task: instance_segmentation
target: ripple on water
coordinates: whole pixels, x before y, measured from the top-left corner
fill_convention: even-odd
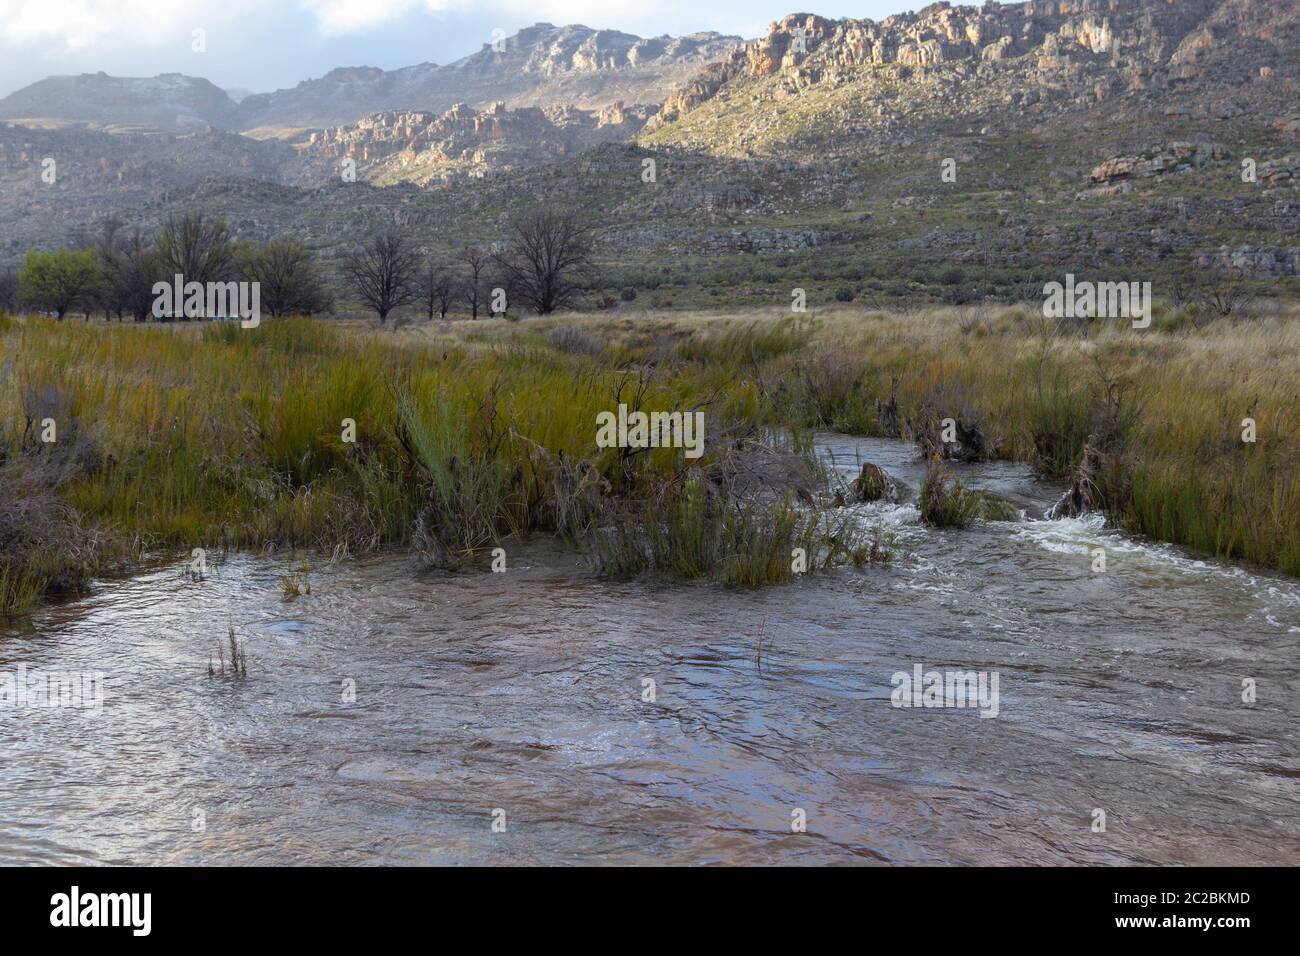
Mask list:
[[[105,671],[107,696],[98,717],[0,708],[0,741],[10,785],[0,789],[0,862],[593,862],[1290,863],[1300,854],[1297,663],[1300,592],[1293,581],[1189,558],[1178,549],[1129,538],[1090,518],[981,524],[965,532],[937,532],[920,524],[914,505],[874,503],[847,512],[894,535],[899,555],[891,566],[851,569],[753,593],[658,582],[599,582],[548,541],[514,545],[508,574],[420,575],[404,555],[325,565],[311,572],[312,593],[285,604],[273,563],[241,555],[217,564],[205,582],[184,582],[178,564],[100,586],[85,599],[42,612],[0,643],[0,667]],[[997,672],[1001,713],[991,720],[967,710],[894,708],[892,675],[914,667]],[[914,485],[923,467],[906,444],[827,437],[846,475],[859,457]],[[964,468],[970,483],[1008,496],[1036,515],[1057,495],[1014,465]],[[208,678],[206,661],[231,624],[249,649],[248,680]],[[1102,546],[1111,557],[1105,575],[1090,572],[1089,549]],[[1241,679],[1259,679],[1258,703],[1243,705]],[[1095,807],[1109,815],[1104,841],[1089,829]],[[490,813],[501,808],[509,819],[507,834],[492,835]],[[789,832],[793,808],[807,812],[808,834]],[[206,832],[189,829],[194,806],[206,810]]]

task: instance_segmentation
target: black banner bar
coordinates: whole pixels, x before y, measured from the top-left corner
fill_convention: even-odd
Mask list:
[[[1001,939],[1040,939],[1044,931],[1066,940],[1131,937],[1143,940],[1207,938],[1227,945],[1256,929],[1284,929],[1283,907],[1292,895],[1293,872],[1279,869],[1013,869],[893,868],[658,872],[602,871],[598,877],[578,869],[539,873],[526,870],[339,869],[136,868],[136,869],[0,869],[0,905],[8,941],[76,935],[81,942],[97,936],[127,943],[198,941],[213,931],[240,933],[250,942],[341,943],[403,938],[467,914],[493,915],[485,925],[494,938],[503,926],[535,926],[540,935],[576,920],[583,929],[609,924],[653,926],[656,919],[679,919],[684,913],[715,914],[749,900],[724,918],[738,933],[785,916],[804,926],[817,920],[842,927],[844,917],[884,920],[927,911],[933,918],[915,929],[955,942],[955,934],[996,928]]]

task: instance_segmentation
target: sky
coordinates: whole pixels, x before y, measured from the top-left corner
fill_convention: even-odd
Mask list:
[[[709,30],[751,38],[765,34],[768,23],[800,9],[833,18],[848,16],[878,18],[927,5],[899,0],[810,0],[801,8],[792,0],[419,0],[0,0],[0,97],[48,75],[104,72],[122,76],[150,76],[169,71],[204,77],[220,86],[262,92],[291,86],[340,66],[372,66],[389,69],[425,62],[447,63],[476,51],[500,29],[506,36],[540,21],[620,30],[642,36],[673,35]]]

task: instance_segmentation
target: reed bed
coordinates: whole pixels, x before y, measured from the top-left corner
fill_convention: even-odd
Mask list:
[[[944,310],[900,316],[843,309],[810,315],[673,313],[422,324],[386,332],[351,323],[285,318],[248,331],[233,324],[126,325],[0,318],[0,611],[18,610],[142,552],[173,548],[320,549],[340,554],[411,546],[433,564],[452,568],[513,534],[557,533],[583,546],[604,573],[664,572],[747,586],[789,579],[791,549],[805,546],[813,569],[864,554],[812,501],[821,492],[806,454],[812,428],[925,440],[941,418],[977,425],[983,455],[1028,461],[1046,477],[1070,477],[1090,442],[1104,450],[1105,471],[1093,476],[1111,519],[1125,528],[1213,555],[1300,575],[1300,323],[1295,315],[1194,324],[1160,323],[1145,331],[1104,323],[1062,331],[1025,311],[995,307],[976,316]],[[688,462],[679,449],[597,449],[594,421],[623,402],[648,410],[704,410],[709,429],[704,458]],[[776,428],[787,438],[786,457],[760,491],[737,484]],[[41,441],[41,422],[56,423],[57,441]],[[1256,422],[1255,442],[1241,441],[1244,419]],[[789,458],[808,466],[792,477]]]
[[[1043,477],[1065,479],[1076,475],[1090,439],[1104,447],[1105,470],[1095,476],[1109,520],[1126,530],[1188,547],[1205,555],[1300,575],[1300,310],[1285,303],[1267,315],[1182,322],[1177,312],[1157,306],[1151,329],[1135,330],[1126,322],[1052,323],[1030,308],[937,309],[900,315],[846,308],[793,316],[776,313],[657,314],[636,319],[577,319],[583,330],[604,336],[606,355],[636,355],[684,365],[707,387],[756,389],[758,394],[746,413],[767,422],[918,440],[945,416],[979,424],[990,457],[1029,462]],[[1254,441],[1243,441],[1247,418],[1255,423]]]
[[[614,520],[637,522],[624,536],[657,550],[688,543],[659,527],[660,515],[630,513],[629,502],[672,501],[694,482],[708,482],[713,496],[726,495],[724,461],[751,439],[759,401],[753,388],[708,389],[685,374],[634,363],[613,367],[599,355],[533,334],[444,344],[302,319],[268,321],[249,331],[234,324],[178,326],[61,323],[31,318],[7,320],[0,338],[0,492],[7,503],[29,500],[38,475],[59,474],[54,502],[67,514],[33,538],[22,515],[0,516],[0,611],[24,610],[48,591],[68,591],[90,575],[148,551],[203,547],[290,551],[308,547],[344,555],[412,545],[430,564],[453,569],[511,536],[543,531],[567,536],[598,560],[598,538]],[[814,517],[771,500],[735,502],[726,511],[733,540],[710,560],[735,562],[746,548],[770,551],[750,556],[760,569],[705,575],[729,583],[759,584],[788,578],[790,537],[811,541]],[[624,404],[647,410],[703,410],[720,450],[693,461],[671,446],[639,450],[595,447],[597,414]],[[85,555],[81,526],[116,546]],[[684,558],[655,562],[656,569],[686,569]],[[76,554],[75,574],[49,558]],[[42,421],[58,429],[54,442],[38,438]]]
[[[813,330],[799,349],[756,363],[744,357],[745,348],[730,347],[729,373],[705,365],[719,380],[738,375],[757,381],[770,412],[800,427],[824,427],[868,435],[890,435],[879,409],[892,403],[902,437],[916,439],[941,416],[979,423],[991,457],[1029,462],[1045,477],[1068,478],[1078,470],[1088,441],[1104,446],[1107,469],[1096,477],[1110,520],[1127,530],[1187,546],[1204,554],[1300,575],[1300,316],[1294,309],[1270,316],[1189,324],[1156,322],[1151,329],[1135,330],[1126,323],[1096,321],[1084,329],[1064,329],[1023,310],[994,307],[971,321],[970,310],[941,310],[904,316],[832,310],[805,321]],[[753,316],[731,316],[696,325],[690,336],[726,342],[737,328],[753,327]],[[1255,423],[1254,441],[1245,441],[1247,418]],[[687,344],[686,355],[703,354],[699,344]],[[771,316],[768,328],[793,320]],[[690,328],[691,320],[676,320],[675,328]]]

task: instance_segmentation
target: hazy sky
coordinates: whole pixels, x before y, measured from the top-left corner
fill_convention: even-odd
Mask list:
[[[712,30],[751,38],[765,33],[768,22],[800,9],[831,17],[877,18],[926,5],[898,0],[821,0],[796,7],[795,0],[247,0],[0,0],[0,96],[49,75],[105,71],[113,75],[150,76],[164,71],[203,76],[223,87],[242,87],[259,92],[289,86],[338,66],[368,65],[389,69],[427,61],[446,63],[473,52],[491,40],[494,28],[509,34],[539,21],[615,29],[644,36]],[[205,30],[206,53],[192,50],[195,29]]]

